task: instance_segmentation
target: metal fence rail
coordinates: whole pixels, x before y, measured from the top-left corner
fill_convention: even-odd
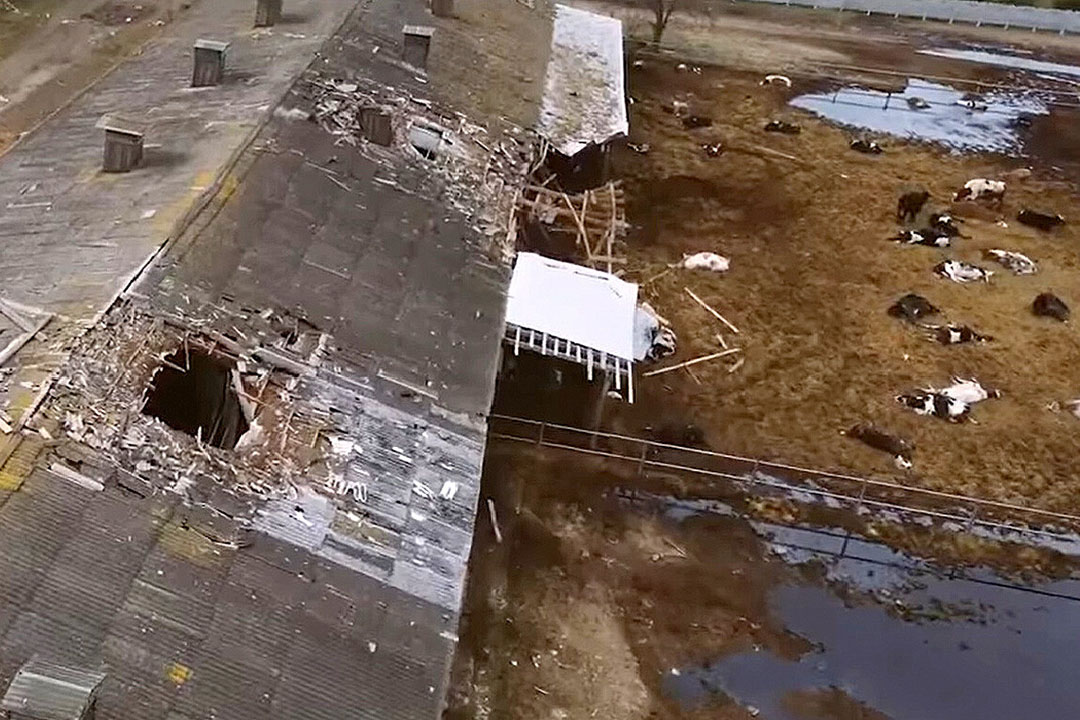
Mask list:
[[[749,0],[747,1],[789,6],[793,5],[818,9],[827,9],[931,20],[968,23],[978,26],[987,25],[1011,28],[1051,31],[1063,34],[1080,32],[1080,12],[1047,8],[1020,6],[972,0]]]
[[[489,416],[489,437],[533,444],[606,458],[635,465],[639,474],[649,468],[726,483],[738,491],[781,492],[832,503],[857,512],[890,512],[906,516],[919,516],[968,530],[978,527],[997,533],[1018,533],[1036,540],[1075,544],[1080,530],[1080,516],[1009,503],[903,485],[888,481],[816,470],[780,463],[657,442],[653,440],[496,414]]]

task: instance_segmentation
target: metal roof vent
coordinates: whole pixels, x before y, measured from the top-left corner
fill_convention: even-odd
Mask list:
[[[403,29],[404,44],[403,49],[403,59],[405,63],[422,70],[426,70],[432,37],[436,29],[425,26],[406,25]]]
[[[206,39],[197,39],[194,46],[194,65],[192,83],[192,87],[205,87],[218,85],[222,82],[225,73],[226,55],[230,43]]]
[[[274,25],[282,19],[283,0],[257,0],[255,26],[258,27],[268,27]]]
[[[20,668],[0,703],[0,710],[6,711],[10,720],[93,720],[96,694],[100,685],[106,676],[102,673],[85,671],[36,660],[31,660]]]

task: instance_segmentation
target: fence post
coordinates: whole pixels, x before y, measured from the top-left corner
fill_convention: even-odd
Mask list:
[[[977,522],[977,518],[979,510],[979,506],[975,505],[973,508],[969,517],[966,528],[966,532],[970,533],[973,529],[974,524]]]
[[[639,479],[643,474],[645,464],[649,447],[648,441],[641,441],[642,447],[641,456],[639,461],[638,474]]]
[[[537,446],[542,446],[546,427],[546,422],[540,422],[540,430],[538,434],[537,442]]]

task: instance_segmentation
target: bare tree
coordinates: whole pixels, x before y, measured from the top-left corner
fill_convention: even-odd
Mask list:
[[[665,30],[672,14],[680,6],[680,0],[644,0],[644,4],[650,8],[653,12],[654,18],[651,24],[653,32],[653,41],[654,45],[659,45]]]

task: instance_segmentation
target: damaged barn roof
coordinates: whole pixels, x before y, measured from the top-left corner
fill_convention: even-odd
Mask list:
[[[402,22],[432,22],[423,0],[361,2],[241,156],[228,188],[83,335],[50,334],[50,347],[65,343],[66,359],[20,414],[10,455],[0,459],[0,688],[32,657],[104,675],[97,698],[98,715],[116,720],[186,720],[203,717],[414,720],[439,717],[455,644],[479,490],[486,424],[504,327],[507,223],[515,189],[531,159],[527,134],[484,113],[472,121],[467,106],[448,107],[462,81],[519,68],[520,57],[489,56],[479,74],[460,55],[475,51],[438,38],[459,19],[437,19],[429,73],[423,78],[400,62]],[[390,113],[393,133],[387,148],[364,140],[360,109],[371,105]],[[46,316],[0,316],[4,347]],[[442,141],[426,155],[408,141],[412,127],[441,127]],[[213,407],[207,417],[180,417],[192,397]],[[534,12],[513,2],[507,12],[531,20]],[[190,394],[161,387],[181,377]],[[162,184],[162,204],[177,201]],[[96,289],[79,302],[101,301]]]
[[[626,102],[622,23],[618,19],[563,5],[557,5],[552,42],[551,57],[547,68],[545,89],[538,131],[563,155],[572,156],[591,145],[599,145],[615,137],[627,134],[629,126]]]

